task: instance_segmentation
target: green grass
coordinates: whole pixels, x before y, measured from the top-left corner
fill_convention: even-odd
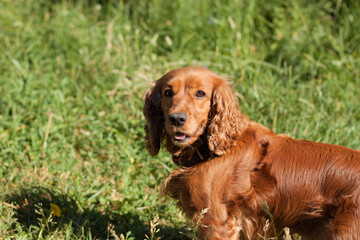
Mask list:
[[[316,1],[238,1],[202,0],[196,1],[124,0],[120,1],[2,0],[0,6],[0,239],[86,239],[127,238],[144,239],[146,234],[150,239],[188,239],[193,229],[189,229],[186,220],[175,207],[172,200],[159,198],[160,187],[164,179],[175,166],[166,152],[162,152],[156,157],[150,158],[144,148],[143,133],[142,98],[152,82],[171,69],[187,65],[206,66],[220,75],[230,77],[237,91],[242,111],[252,119],[265,125],[279,133],[285,133],[293,137],[342,145],[360,149],[360,11],[359,1],[324,0]],[[56,204],[61,210],[61,216],[51,215],[51,204]],[[160,231],[151,236],[151,223]]]

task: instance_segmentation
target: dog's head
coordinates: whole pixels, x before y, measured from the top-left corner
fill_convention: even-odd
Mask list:
[[[167,143],[178,149],[182,149],[191,145],[202,135],[205,134],[207,139],[209,148],[214,154],[223,155],[226,149],[231,146],[238,140],[245,118],[239,111],[237,100],[229,83],[224,79],[207,69],[191,67],[187,67],[170,71],[158,80],[153,88],[148,91],[145,96],[143,112],[147,122],[145,128],[147,144],[146,147],[151,155],[157,155],[162,141],[166,136]]]

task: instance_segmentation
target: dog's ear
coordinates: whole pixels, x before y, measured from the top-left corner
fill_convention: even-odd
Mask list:
[[[146,148],[151,156],[156,155],[159,151],[161,143],[164,137],[164,118],[163,113],[161,109],[161,83],[158,79],[155,86],[146,93],[144,97],[144,102],[143,113],[146,120],[146,124],[144,128],[146,134],[145,138],[146,142]]]
[[[208,142],[210,151],[220,156],[224,154],[226,150],[236,144],[241,135],[242,130],[248,122],[247,117],[242,114],[239,109],[238,100],[234,94],[233,90],[229,83],[224,79],[219,79],[217,85],[213,91],[212,95],[212,99],[211,108],[209,116],[209,121],[210,121],[207,134]]]

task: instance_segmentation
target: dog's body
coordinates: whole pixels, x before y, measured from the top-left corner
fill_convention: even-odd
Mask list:
[[[354,150],[339,146],[292,139],[284,135],[278,135],[260,124],[251,121],[245,116],[241,114],[231,88],[227,82],[210,71],[202,68],[182,68],[170,72],[158,80],[154,88],[149,91],[145,97],[144,114],[146,118],[147,148],[151,155],[156,155],[164,139],[167,150],[173,155],[173,161],[181,167],[173,171],[165,181],[164,192],[178,201],[178,205],[193,221],[202,220],[198,230],[200,239],[256,239],[266,234],[279,235],[284,227],[289,227],[292,233],[298,233],[306,239],[360,239],[360,151]],[[270,225],[264,233],[266,219],[270,219]],[[208,211],[201,216],[204,209]]]

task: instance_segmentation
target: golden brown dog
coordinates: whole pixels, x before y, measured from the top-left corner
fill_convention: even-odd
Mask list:
[[[360,151],[350,149],[340,146],[293,139],[284,135],[279,135],[259,124],[251,121],[240,112],[237,100],[229,83],[209,70],[201,68],[188,67],[173,70],[156,81],[156,85],[146,93],[143,111],[147,122],[145,127],[146,137],[146,147],[151,155],[156,155],[162,143],[172,155],[173,160],[179,167],[168,176],[164,185],[164,192],[177,200],[178,207],[183,210],[190,219],[197,221],[202,210],[208,209],[202,217],[198,231],[200,239],[256,239],[263,235],[265,219],[270,219],[269,233],[279,236],[284,227],[289,227],[292,233],[299,233],[305,239],[360,239]]]

